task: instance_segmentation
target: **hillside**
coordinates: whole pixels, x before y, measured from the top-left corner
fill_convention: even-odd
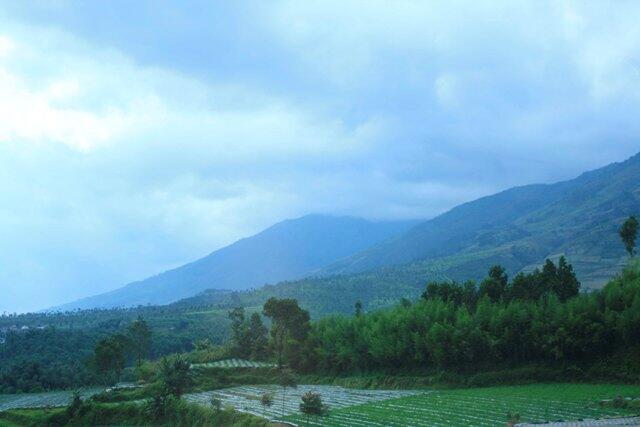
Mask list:
[[[259,233],[216,251],[196,261],[139,282],[135,282],[110,292],[87,298],[54,308],[58,310],[66,310],[155,304],[165,304],[194,295],[206,289],[233,290],[247,289],[271,283],[300,278],[310,274],[319,268],[371,246],[396,234],[402,233],[415,224],[415,221],[373,222],[357,218],[310,215],[301,218],[280,222]]]
[[[349,274],[395,265],[411,263],[411,268],[425,271],[425,280],[434,275],[459,279],[483,277],[490,265],[498,263],[504,265],[511,274],[539,265],[548,257],[554,258],[563,253],[574,266],[581,281],[588,287],[599,287],[619,269],[625,255],[617,235],[618,226],[628,215],[640,213],[640,153],[627,160],[585,173],[575,179],[548,185],[532,185],[514,188],[461,205],[440,216],[417,225],[405,233],[322,269],[321,274]]]
[[[627,258],[618,236],[619,225],[629,214],[640,214],[640,154],[627,160],[585,173],[575,179],[550,185],[532,185],[515,188],[461,205],[442,215],[419,224],[366,250],[338,261],[318,271],[311,277],[266,286],[256,290],[223,294],[208,291],[181,301],[177,305],[229,307],[237,305],[259,306],[271,296],[295,298],[316,318],[329,313],[352,313],[354,303],[359,300],[367,310],[390,305],[404,297],[415,299],[420,295],[429,280],[455,279],[460,281],[484,278],[490,265],[502,264],[512,276],[517,272],[530,270],[542,264],[546,258],[554,259],[564,254],[573,265],[584,289],[600,287],[619,271]]]

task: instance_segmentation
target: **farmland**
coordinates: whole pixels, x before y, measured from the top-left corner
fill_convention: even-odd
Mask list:
[[[636,415],[633,411],[599,406],[600,400],[613,398],[617,396],[637,398],[640,394],[640,386],[569,384],[545,385],[545,384],[447,390],[410,390],[405,391],[357,390],[333,386],[302,386],[286,390],[283,409],[282,400],[282,388],[275,386],[245,386],[186,395],[187,401],[208,404],[212,396],[218,397],[224,406],[230,405],[241,411],[279,420],[284,412],[286,420],[301,424],[307,423],[305,418],[298,411],[301,396],[308,391],[319,392],[330,411],[327,417],[308,420],[314,425],[346,427],[355,425],[386,426],[426,425],[431,426],[491,426],[504,425],[508,413],[520,415],[521,422],[535,423],[549,421],[577,420],[611,418]],[[265,393],[273,396],[274,404],[268,408],[262,408],[259,398]]]
[[[72,399],[73,391],[67,390],[59,391],[36,393],[14,394],[6,394],[0,395],[0,412],[10,409],[25,408],[60,407],[68,405]],[[80,391],[81,398],[87,398],[104,390],[104,388],[88,388]]]
[[[425,426],[497,426],[505,424],[507,413],[519,413],[521,422],[533,422],[590,419],[625,416],[633,413],[627,410],[601,407],[597,403],[602,399],[609,399],[618,395],[625,397],[640,397],[640,386],[630,386],[565,384],[563,385],[536,385],[482,388],[437,391],[342,408],[334,408],[328,417],[309,420],[313,425],[340,426],[368,425],[373,426],[404,426],[408,425]],[[302,424],[307,421],[300,414],[287,416],[287,420]]]
[[[263,414],[270,419],[281,418],[283,411],[283,395],[282,388],[274,385],[261,385],[259,386],[246,386],[189,394],[184,397],[188,401],[208,405],[212,396],[220,400],[224,406],[231,406],[240,411],[262,416]],[[423,393],[423,391],[375,390],[358,390],[348,389],[336,386],[320,385],[301,385],[295,388],[288,388],[284,394],[284,414],[291,416],[298,412],[302,395],[310,390],[321,394],[324,402],[332,408],[344,408],[367,403],[376,402]],[[263,408],[260,402],[260,397],[266,393],[273,397],[273,405],[269,408]]]
[[[277,366],[272,363],[263,362],[246,360],[242,359],[237,359],[229,359],[221,360],[213,362],[196,364],[191,365],[194,368],[221,368],[225,369],[246,368],[269,368]]]
[[[209,407],[212,397],[219,399],[223,407],[231,406],[239,411],[272,419],[283,419],[302,425],[306,424],[307,419],[298,412],[302,394],[310,391],[319,392],[330,413],[322,418],[310,418],[309,425],[344,427],[357,426],[495,426],[504,425],[508,414],[519,414],[521,423],[530,423],[611,419],[638,415],[637,411],[599,405],[601,400],[611,399],[617,396],[636,398],[640,397],[640,386],[596,384],[536,384],[530,385],[459,389],[387,390],[364,390],[325,385],[304,385],[286,389],[283,402],[282,388],[276,385],[243,386],[186,394],[187,401]],[[71,391],[9,395],[0,395],[0,411],[16,408],[57,407],[67,405],[71,399]],[[591,421],[586,425],[634,425],[631,419],[613,424]],[[269,393],[274,403],[268,407],[261,406],[260,397]],[[87,389],[82,394],[87,397],[100,389]]]

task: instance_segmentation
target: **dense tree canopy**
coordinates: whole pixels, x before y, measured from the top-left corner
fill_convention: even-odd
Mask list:
[[[541,271],[518,275],[511,283],[506,282],[501,269],[492,269],[485,288],[500,289],[497,293],[484,293],[470,283],[460,285],[453,283],[429,284],[420,302],[408,306],[400,304],[393,309],[378,311],[353,317],[335,316],[325,318],[313,324],[300,367],[305,370],[341,373],[374,370],[415,370],[508,365],[536,362],[565,363],[597,359],[621,348],[640,344],[640,274],[637,268],[630,269],[607,285],[603,290],[585,294],[578,294],[579,284],[566,261],[560,260],[558,267],[548,261]]]
[[[282,366],[286,358],[289,365],[295,368],[300,365],[300,360],[303,356],[303,347],[310,329],[310,317],[308,312],[300,308],[296,300],[290,299],[281,299],[271,298],[264,304],[263,311],[264,315],[270,318],[272,322],[271,332],[271,348],[275,355],[278,365]]]

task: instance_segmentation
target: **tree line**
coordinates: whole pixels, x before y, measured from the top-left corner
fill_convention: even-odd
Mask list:
[[[361,304],[355,303],[355,316],[329,316],[311,324],[307,311],[301,310],[295,300],[269,299],[262,312],[273,321],[268,348],[277,362],[303,372],[349,373],[376,370],[398,371],[418,371],[428,369],[477,369],[481,367],[512,366],[535,362],[567,364],[599,360],[622,349],[640,345],[640,270],[637,263],[612,280],[601,290],[581,294],[579,282],[572,267],[563,256],[557,264],[547,259],[541,269],[519,273],[511,281],[501,266],[490,267],[486,278],[479,283],[430,282],[419,300],[415,303],[405,300],[392,309],[363,313]],[[620,237],[630,257],[634,255],[639,222],[631,216],[620,228]]]
[[[519,365],[533,362],[564,363],[597,360],[623,348],[640,345],[640,274],[637,269],[629,269],[598,292],[579,294],[572,274],[557,288],[557,274],[545,279],[543,271],[535,271],[505,284],[506,278],[500,268],[492,268],[489,277],[480,285],[445,283],[430,283],[419,302],[400,304],[392,309],[360,314],[356,316],[331,316],[312,323],[304,336],[289,335],[283,345],[295,351],[283,351],[285,364],[303,372],[349,373],[368,371],[423,371],[429,369],[457,369]],[[515,292],[521,282],[536,284],[537,291],[524,293]],[[500,293],[491,293],[498,288]]]

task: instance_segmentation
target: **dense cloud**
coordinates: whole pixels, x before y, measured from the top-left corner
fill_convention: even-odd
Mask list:
[[[638,151],[640,92],[640,9],[638,3],[506,2],[501,4],[470,2],[366,2],[224,2],[214,7],[208,2],[0,2],[0,287],[0,310],[36,309],[107,290],[188,261],[279,220],[312,212],[356,215],[378,219],[430,217],[464,201],[515,185],[569,178],[585,170],[626,158]]]

